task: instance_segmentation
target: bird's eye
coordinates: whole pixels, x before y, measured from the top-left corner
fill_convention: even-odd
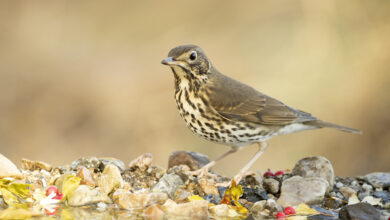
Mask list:
[[[190,60],[194,61],[197,57],[197,53],[194,51],[192,52],[191,53],[189,59],[190,57]]]

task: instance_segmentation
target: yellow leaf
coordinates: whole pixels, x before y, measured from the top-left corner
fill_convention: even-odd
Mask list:
[[[19,202],[19,201],[15,195],[14,195],[9,191],[5,188],[0,188],[0,191],[3,198],[6,204],[10,206],[14,206],[20,203]]]
[[[205,200],[203,198],[197,195],[192,195],[188,197],[188,199],[190,202],[200,200]]]
[[[219,204],[224,204],[231,205],[231,200],[232,200],[235,206],[232,206],[232,210],[233,209],[239,213],[244,215],[248,213],[248,210],[244,207],[238,202],[239,197],[242,195],[243,191],[241,186],[239,185],[237,186],[233,178],[230,185],[230,188],[225,191],[224,195]]]
[[[8,190],[18,197],[22,199],[26,199],[28,195],[30,192],[29,187],[31,186],[28,184],[16,183],[12,183],[7,186],[7,188]]]
[[[74,175],[70,175],[66,177],[63,183],[62,188],[63,197],[61,201],[65,200],[71,193],[73,193],[80,184],[81,179],[80,177],[72,176]]]
[[[300,203],[296,209],[295,208],[296,215],[315,215],[322,214],[314,209],[310,208],[307,204],[303,203],[301,203],[301,205]]]
[[[28,209],[18,208],[10,207],[12,208],[8,208],[0,212],[0,219],[28,219],[34,216],[40,215],[41,214]]]
[[[354,194],[349,197],[348,201],[348,205],[351,205],[359,203],[360,201],[355,192]]]

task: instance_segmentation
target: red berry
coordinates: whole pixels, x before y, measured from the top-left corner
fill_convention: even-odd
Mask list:
[[[277,212],[275,215],[276,218],[279,219],[284,218],[287,216],[282,212]]]
[[[52,198],[52,199],[61,200],[63,196],[63,194],[61,193],[57,193],[59,194],[55,194],[57,195]]]
[[[47,196],[53,193],[58,194],[58,190],[56,186],[51,186],[47,188],[46,191],[46,196]]]
[[[295,211],[293,207],[289,206],[288,206],[284,208],[283,213],[286,215],[291,215],[295,214]]]
[[[285,173],[281,170],[280,170],[276,172],[275,175],[276,176],[283,175]]]
[[[266,171],[263,175],[264,177],[273,176],[275,175],[269,168],[268,171]]]

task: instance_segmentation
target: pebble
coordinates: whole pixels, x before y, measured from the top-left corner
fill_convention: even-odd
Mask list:
[[[100,163],[99,168],[100,170],[104,170],[107,165],[110,164],[114,165],[118,167],[121,173],[124,172],[126,168],[125,165],[123,161],[116,158],[110,157],[102,157],[104,158],[99,158]]]
[[[358,204],[350,205],[346,206],[341,209],[339,213],[339,218],[342,220],[380,220],[380,213],[377,209],[370,205],[366,203],[356,203]]]
[[[105,194],[100,192],[97,188],[90,188],[89,186],[83,185],[79,185],[73,193],[69,195],[67,200],[69,205],[72,206],[81,206],[93,204],[101,202],[108,203],[112,203],[111,199]]]
[[[97,183],[103,193],[108,194],[114,190],[118,188],[122,188],[124,186],[124,182],[121,175],[119,168],[117,166],[110,164],[108,164],[105,168],[102,174],[98,180]]]
[[[186,151],[175,151],[170,154],[168,162],[168,169],[179,165],[187,165],[192,171],[197,170],[210,162],[208,157],[205,155],[196,152]]]
[[[208,194],[208,195],[203,196],[203,200],[204,199],[211,203],[215,204],[219,204],[219,203],[221,199],[219,196],[219,195],[212,194]]]
[[[199,184],[203,191],[206,195],[208,194],[212,194],[219,195],[219,193],[217,187],[215,185],[215,181],[212,179],[210,179],[202,178],[198,180],[198,184]]]
[[[344,204],[342,200],[336,197],[329,197],[331,198],[326,198],[325,201],[324,206],[329,209],[336,209],[340,208]]]
[[[22,165],[22,169],[27,170],[32,170],[30,171],[37,170],[42,170],[51,171],[52,167],[51,165],[41,161],[34,161],[23,158],[21,163]]]
[[[148,207],[143,210],[143,215],[144,219],[149,220],[163,220],[165,215],[164,211],[162,210],[160,205],[156,204],[155,204]]]
[[[245,188],[247,187],[241,189],[243,189],[243,196],[242,194],[241,198],[248,200],[247,201],[255,203],[256,202],[262,200],[267,200],[268,198],[267,194],[263,189],[259,187],[253,188]]]
[[[386,191],[376,191],[373,193],[373,197],[377,198],[381,198],[381,202],[384,204],[390,202],[390,192]]]
[[[250,211],[254,217],[259,218],[259,215],[260,217],[262,211],[264,210],[266,206],[267,200],[260,200],[262,201],[255,202],[251,208]]]
[[[21,173],[15,165],[14,163],[13,163],[7,158],[0,153],[0,178],[9,177],[18,178],[22,177],[22,175]]]
[[[153,186],[152,191],[155,192],[162,192],[167,193],[170,198],[174,198],[175,191],[180,185],[184,185],[184,183],[181,178],[177,175],[173,173],[169,174],[164,174],[162,178],[160,178],[159,182],[155,185]]]
[[[81,178],[81,182],[80,183],[85,185],[94,186],[96,185],[95,181],[93,177],[93,170],[91,173],[91,170],[86,168],[82,166],[80,166],[77,171],[76,176],[80,177]]]
[[[283,207],[279,204],[273,199],[267,199],[265,205],[265,209],[267,209],[273,213],[274,213],[278,212],[283,211]]]
[[[172,219],[180,217],[184,217],[187,219],[208,219],[208,202],[204,200],[198,200],[186,203],[178,204],[177,204],[173,201],[169,199],[164,203],[163,208],[163,210],[166,212],[169,217],[166,219]]]
[[[292,206],[300,204],[300,203],[315,204],[322,202],[323,200],[329,184],[325,179],[318,177],[310,177],[304,178],[299,176],[295,176],[285,180],[282,184],[281,191],[281,195],[279,199],[278,198],[278,203],[283,206]]]
[[[311,157],[307,157],[300,160],[296,163],[292,171],[292,175],[297,175],[303,177],[321,177],[327,181],[328,181],[330,189],[332,186],[333,188],[334,180],[334,170],[329,160],[324,157],[320,156],[313,156]]]
[[[356,194],[356,191],[353,189],[349,187],[345,186],[344,186],[339,189],[339,190],[342,195],[348,200],[350,196],[353,196],[351,195]]]
[[[168,198],[167,194],[158,192],[146,193],[132,193],[126,190],[120,189],[118,189],[113,193],[112,197],[115,204],[117,204],[120,209],[132,210],[133,209],[142,209],[151,205],[156,204],[164,204],[165,202]]]
[[[218,219],[219,218],[237,218],[239,215],[235,210],[231,209],[228,205],[224,204],[220,204],[222,205],[218,205],[210,207],[210,213],[213,217]]]
[[[129,168],[131,169],[138,168],[142,171],[146,171],[151,165],[153,160],[153,158],[152,154],[148,153],[146,153],[142,155],[133,160],[129,163]]]
[[[272,193],[270,194],[275,194],[279,192],[279,181],[276,180],[272,178],[265,178],[263,181],[263,186],[267,192]]]
[[[390,173],[379,172],[376,172],[372,173],[365,175],[366,180],[372,185],[377,188],[386,188],[390,187]]]
[[[344,186],[344,184],[340,182],[337,182],[336,185],[337,188],[340,188]]]
[[[89,169],[90,168],[91,168],[97,171],[99,170],[100,162],[98,158],[96,157],[83,157],[74,161],[70,166],[70,167],[72,170],[76,170],[81,166],[83,166]]]

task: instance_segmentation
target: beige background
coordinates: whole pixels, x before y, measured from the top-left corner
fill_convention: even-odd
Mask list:
[[[292,106],[310,112],[322,119],[364,130],[364,135],[356,135],[325,129],[281,136],[270,141],[270,147],[252,169],[263,171],[267,169],[291,169],[296,161],[308,155],[322,155],[330,159],[338,175],[358,175],[373,171],[390,171],[390,39],[390,1],[271,1],[100,1],[12,1],[0,2],[0,152],[18,164],[21,158],[41,160],[57,165],[69,163],[78,157],[88,155],[117,157],[127,162],[145,152],[152,152],[156,164],[166,167],[169,153],[176,150],[193,150],[214,157],[228,149],[195,137],[185,126],[178,114],[173,97],[173,76],[169,69],[159,63],[172,47],[186,43],[199,44],[220,71]],[[255,151],[256,147],[248,147],[218,164],[215,169],[226,175],[234,175]]]

